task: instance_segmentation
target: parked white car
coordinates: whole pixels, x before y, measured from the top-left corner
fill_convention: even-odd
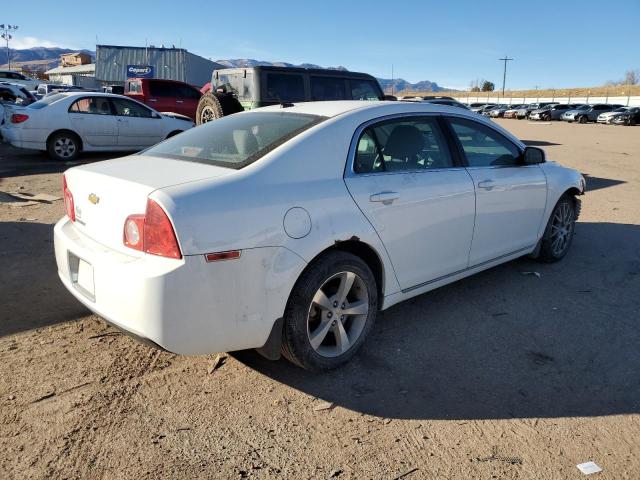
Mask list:
[[[91,310],[132,335],[178,354],[198,354],[256,348],[270,359],[283,355],[304,368],[318,370],[334,368],[351,358],[371,331],[378,310],[528,253],[545,261],[561,260],[571,244],[585,182],[580,173],[546,160],[542,149],[527,147],[510,133],[481,116],[459,108],[426,103],[338,101],[266,107],[225,117],[197,127],[134,156],[71,168],[64,174],[64,196],[67,215],[54,226],[55,252],[60,278],[68,290]]]
[[[620,107],[608,112],[602,113],[597,117],[597,123],[606,124],[611,124],[614,118],[621,115],[625,113],[629,109],[626,107]]]
[[[40,82],[40,80],[27,76],[21,73],[10,70],[0,70],[0,81],[20,84],[26,87],[30,91],[35,90]]]
[[[2,135],[7,142],[16,147],[40,150],[46,150],[53,159],[68,161],[75,159],[81,151],[134,151],[146,148],[194,126],[193,122],[187,117],[178,114],[166,113],[162,114],[141,103],[123,96],[103,93],[85,92],[69,92],[49,95],[42,99],[23,108],[17,107],[5,110],[4,124],[0,128]]]

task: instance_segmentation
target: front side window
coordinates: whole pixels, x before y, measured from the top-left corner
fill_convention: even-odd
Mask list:
[[[151,110],[136,102],[119,98],[111,98],[116,111],[116,115],[121,116],[131,117],[146,118],[152,118],[153,115]]]
[[[366,128],[358,141],[354,163],[354,172],[364,174],[369,173],[425,170],[454,167],[444,136],[440,130],[436,117],[424,117],[406,117],[385,121]]]
[[[450,118],[449,121],[457,138],[460,143],[470,167],[507,166],[517,166],[522,164],[521,159],[521,153],[517,146],[496,131],[489,127],[473,121],[455,118]]]
[[[374,82],[370,80],[351,79],[350,82],[352,99],[357,100],[380,100],[379,94],[380,96],[379,90]]]
[[[199,100],[201,96],[199,91],[193,88],[186,86],[182,85],[177,87],[177,93],[179,98],[184,98],[188,99]]]
[[[269,101],[288,102],[305,101],[304,83],[302,75],[271,73],[266,73],[266,96]]]
[[[109,99],[104,97],[87,97],[78,100],[73,103],[69,109],[69,113],[97,114],[100,115],[112,115]]]
[[[319,77],[313,76],[310,78],[311,94],[311,101],[341,100],[346,98],[345,82],[343,78],[335,77]]]
[[[285,112],[250,112],[234,115],[226,116],[213,122],[209,122],[196,128],[190,129],[143,152],[145,154],[236,169],[240,169],[254,162],[266,154],[309,128],[323,121],[327,117]]]
[[[168,82],[154,81],[149,81],[149,94],[154,97],[178,97],[178,92],[176,86],[173,84]]]

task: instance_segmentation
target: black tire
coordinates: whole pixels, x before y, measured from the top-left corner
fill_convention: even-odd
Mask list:
[[[52,159],[59,161],[73,161],[77,158],[81,151],[81,141],[77,134],[69,131],[62,131],[52,135],[47,142],[47,152]]]
[[[560,198],[551,214],[541,241],[539,253],[537,259],[547,263],[553,263],[563,259],[570,247],[575,233],[575,223],[578,211],[577,204],[578,200],[566,193]],[[562,248],[556,248],[558,245],[554,242],[558,242],[557,232],[559,228],[558,219],[563,220],[566,211],[567,213],[570,227],[567,228],[566,238],[563,242]]]
[[[221,94],[215,95],[211,93],[207,93],[200,98],[196,113],[196,124],[199,125],[221,118],[225,116],[240,112],[244,110],[237,98],[230,94]]]
[[[634,126],[636,125],[636,121],[635,118],[630,118],[627,122],[627,126]]]
[[[587,117],[584,115],[583,115],[579,117],[578,122],[582,124],[586,124],[588,121]]]
[[[543,121],[551,121],[551,116],[548,114],[547,114],[543,116]]]
[[[374,275],[363,260],[352,254],[340,251],[330,251],[320,257],[309,265],[295,284],[286,307],[282,336],[282,354],[291,362],[309,371],[323,371],[337,368],[352,358],[363,344],[375,322],[378,306],[378,291]],[[336,276],[345,272],[354,273],[359,281],[358,290],[366,289],[368,308],[366,316],[362,315],[364,323],[358,336],[344,353],[333,356],[322,355],[311,344],[309,324],[314,306],[313,300],[316,293]],[[323,337],[328,343],[333,339],[337,345],[337,335],[332,327]],[[350,328],[347,322],[354,321],[346,318],[341,329]],[[320,318],[324,318],[324,310],[318,309]],[[334,318],[332,326],[342,319]]]

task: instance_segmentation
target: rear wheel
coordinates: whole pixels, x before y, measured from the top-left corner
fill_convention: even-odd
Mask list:
[[[542,261],[550,263],[556,262],[562,259],[566,254],[572,242],[575,230],[576,212],[576,199],[566,194],[557,203],[550,217],[543,237],[541,241],[540,253],[538,257]]]
[[[305,369],[317,371],[333,369],[343,364],[353,357],[364,342],[375,321],[378,305],[378,296],[375,278],[366,263],[357,256],[344,252],[336,251],[325,254],[308,267],[294,287],[285,312],[282,345],[282,353],[286,358]]]
[[[80,152],[81,148],[81,142],[79,137],[75,134],[71,132],[59,132],[50,137],[47,143],[47,150],[50,157],[55,160],[62,161],[72,161],[76,159]]]

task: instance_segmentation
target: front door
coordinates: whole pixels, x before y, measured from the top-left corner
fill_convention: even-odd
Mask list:
[[[92,96],[78,99],[70,106],[68,112],[70,121],[73,128],[80,136],[85,146],[94,146],[98,147],[113,146],[117,145],[117,139],[118,131],[116,118],[113,114],[108,97]]]
[[[118,146],[126,148],[131,147],[132,149],[145,148],[155,144],[164,139],[164,130],[161,123],[161,118],[157,118],[152,110],[141,104],[132,100],[117,98],[112,98],[112,101],[116,115],[118,130]]]
[[[476,192],[476,220],[470,256],[470,267],[507,255],[531,249],[538,242],[538,234],[545,210],[547,193],[546,177],[538,165],[524,165],[521,149],[505,136],[491,127],[469,119],[450,117],[449,121],[466,159],[467,169],[473,180]]]
[[[349,171],[345,179],[349,191],[380,237],[389,255],[401,288],[405,290],[467,268],[474,224],[475,204],[473,183],[466,170],[455,164],[437,116],[405,116],[373,123],[361,129]]]

